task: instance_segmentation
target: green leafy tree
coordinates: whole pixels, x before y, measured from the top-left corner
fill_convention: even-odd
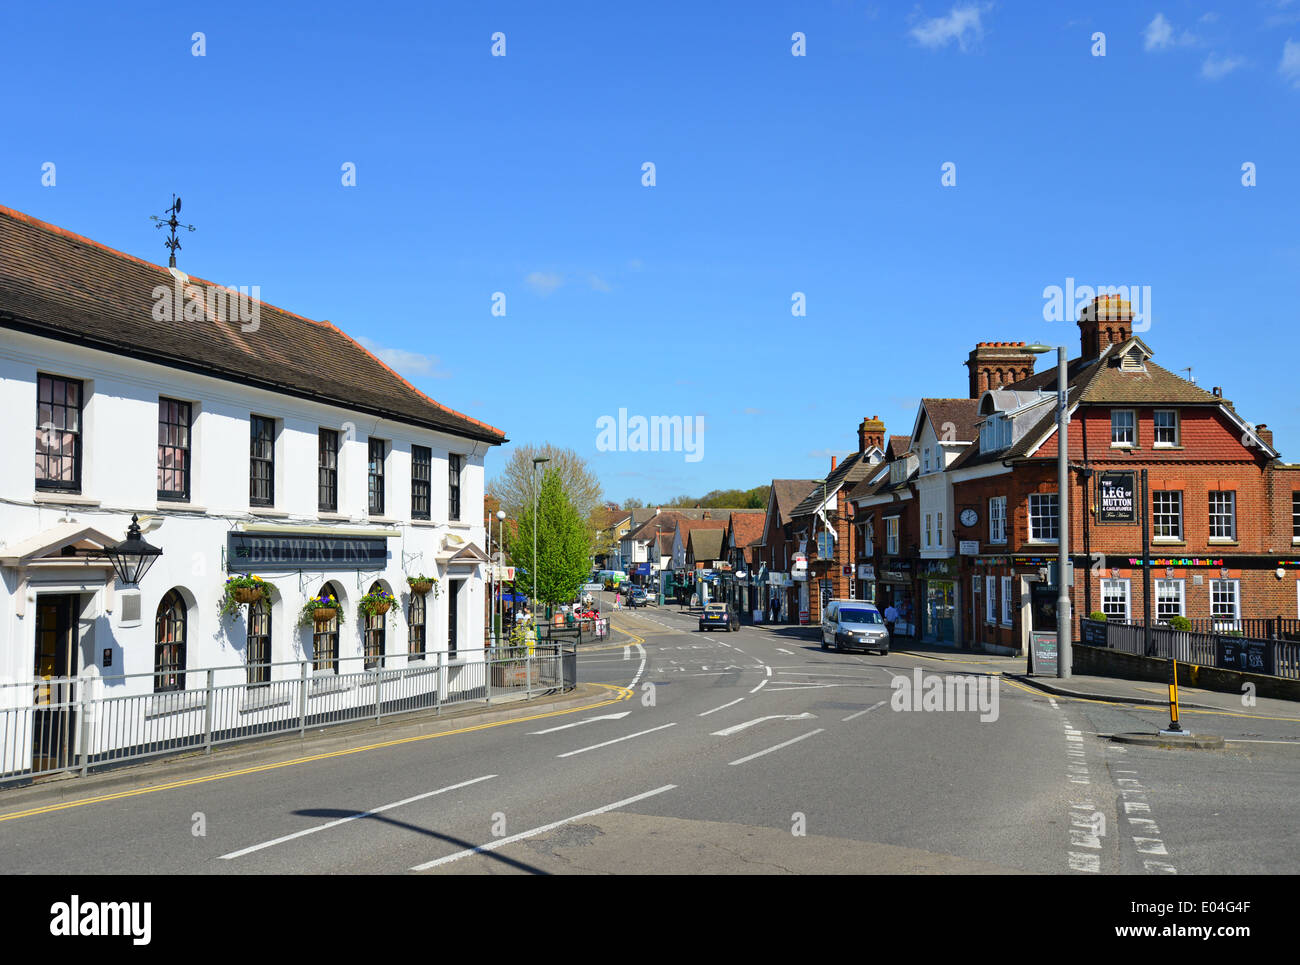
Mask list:
[[[537,499],[537,592],[540,602],[555,605],[572,601],[590,574],[590,534],[582,516],[567,496],[561,473],[548,469],[541,473]],[[534,567],[533,550],[533,505],[528,501],[519,514],[518,527],[509,540],[509,552],[517,571],[517,585],[526,592],[532,592]]]

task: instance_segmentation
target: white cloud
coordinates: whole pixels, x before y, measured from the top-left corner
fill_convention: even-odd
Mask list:
[[[434,356],[381,346],[366,337],[357,337],[356,341],[364,348],[393,370],[405,375],[423,375],[435,378],[447,378],[451,374],[440,368],[439,358]]]
[[[931,18],[912,28],[909,34],[922,46],[932,48],[944,47],[955,40],[961,50],[965,51],[972,44],[982,38],[981,8],[975,4],[965,6],[954,6],[946,16]]]
[[[588,274],[588,282],[592,290],[600,292],[609,292],[613,290],[609,283],[599,276],[594,274]]]
[[[548,295],[563,284],[563,278],[558,273],[534,271],[529,274],[525,280],[528,285],[541,294]]]
[[[1220,79],[1245,64],[1247,62],[1242,58],[1230,56],[1219,57],[1210,53],[1202,64],[1201,73],[1204,78],[1211,80]]]
[[[1289,39],[1285,43],[1282,58],[1278,68],[1281,75],[1295,87],[1300,88],[1300,43]]]
[[[1198,40],[1193,34],[1185,30],[1176,36],[1175,28],[1162,13],[1158,13],[1144,30],[1144,46],[1147,51],[1167,49],[1176,46],[1187,46],[1196,44]]]

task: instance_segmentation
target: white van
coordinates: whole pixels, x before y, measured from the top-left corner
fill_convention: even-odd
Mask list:
[[[853,649],[878,650],[883,656],[889,653],[890,639],[883,617],[874,604],[855,600],[832,600],[826,606],[823,617],[821,647],[826,651],[833,643],[837,650]]]

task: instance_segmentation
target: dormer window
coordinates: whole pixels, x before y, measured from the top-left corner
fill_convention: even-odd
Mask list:
[[[980,447],[982,452],[988,452],[997,451],[1005,448],[1011,444],[1012,434],[1012,423],[1010,419],[995,414],[988,416],[981,425],[980,436]]]
[[[1122,371],[1141,372],[1145,371],[1143,354],[1140,348],[1135,345],[1121,357],[1119,366]]]

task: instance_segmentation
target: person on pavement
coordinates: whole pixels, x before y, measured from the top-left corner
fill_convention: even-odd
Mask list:
[[[895,625],[899,616],[898,611],[892,603],[885,609],[884,618],[889,635],[891,651],[893,649]]]

